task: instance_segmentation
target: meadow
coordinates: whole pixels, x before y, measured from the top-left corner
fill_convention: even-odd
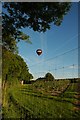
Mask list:
[[[3,102],[3,119],[10,118],[17,119],[15,118],[22,119],[30,120],[33,119],[45,119],[43,120],[50,119],[57,119],[61,118],[70,119],[76,118],[74,119],[80,119],[80,107],[78,103],[79,103],[80,99],[78,96],[80,95],[78,89],[79,80],[76,82],[71,82],[73,81],[66,79],[68,80],[58,80],[50,81],[38,80],[29,84],[19,85],[15,85],[7,88],[7,91],[5,97],[6,97],[6,101]]]

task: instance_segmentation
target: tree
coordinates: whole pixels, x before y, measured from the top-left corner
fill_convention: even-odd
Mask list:
[[[45,75],[45,79],[48,81],[53,81],[54,80],[54,76],[50,73],[48,73]]]
[[[3,51],[3,62],[2,69],[3,83],[3,89],[5,87],[7,83],[9,84],[16,83],[16,81],[24,80],[27,81],[31,81],[29,80],[33,78],[33,77],[31,73],[29,73],[29,70],[27,65],[24,61],[23,58],[20,58],[22,57],[16,54],[13,54],[13,53],[9,51],[4,48]]]
[[[13,50],[13,48],[15,48],[17,42],[21,40],[25,40],[30,42],[29,37],[29,36],[24,34],[24,33],[21,32],[21,29],[27,27],[31,28],[35,31],[41,32],[45,32],[48,28],[49,30],[52,22],[53,23],[58,26],[62,23],[64,15],[66,15],[70,8],[71,4],[72,3],[64,2],[66,3],[58,2],[51,2],[53,3],[46,2],[42,3],[44,2],[37,3],[39,2],[34,3],[36,2],[7,2],[3,3],[3,9],[4,7],[2,15],[3,19],[3,23],[2,25],[3,29],[2,33],[3,39],[3,45],[9,49],[9,50]],[[4,10],[5,9],[7,10]],[[23,37],[24,36],[26,37]]]

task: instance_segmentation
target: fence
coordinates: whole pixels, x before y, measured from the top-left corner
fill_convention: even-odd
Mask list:
[[[37,78],[40,77],[46,76],[44,75],[48,72],[52,73],[54,77],[59,79],[60,78],[64,78],[62,79],[67,78],[78,78],[78,73],[79,75],[78,71],[79,67],[78,62],[78,52],[80,48],[79,47],[75,47],[77,48],[74,48],[70,50],[64,52],[58,55],[48,59],[46,59],[35,64],[31,66],[30,67],[31,70],[34,71],[35,68],[36,70],[34,73],[33,71],[33,76],[34,74]]]

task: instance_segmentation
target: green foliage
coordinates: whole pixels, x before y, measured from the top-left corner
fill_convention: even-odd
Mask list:
[[[40,2],[41,3],[35,2],[37,3],[32,2],[26,3],[28,2],[23,3],[25,2],[7,2],[3,3],[3,11],[2,15],[3,19],[2,25],[3,29],[2,33],[3,41],[3,45],[7,47],[9,48],[7,49],[13,50],[13,47],[15,50],[16,42],[17,42],[21,40],[24,40],[30,43],[31,43],[29,39],[29,36],[25,34],[22,31],[21,33],[21,29],[27,27],[31,28],[35,31],[41,32],[45,32],[48,28],[49,30],[52,22],[53,23],[58,26],[62,23],[64,15],[66,15],[70,8],[71,4],[72,3],[66,3],[58,2],[54,3]]]
[[[11,53],[13,52],[8,51],[5,49],[3,49],[3,54],[2,52],[3,56],[3,64],[2,68],[3,72],[2,71],[3,80],[4,82],[2,83],[6,82],[10,82],[10,84],[13,80],[15,84],[15,82],[17,78],[20,82],[20,80],[24,80],[27,81],[28,79],[28,81],[33,77],[32,74],[29,73],[29,71],[28,67],[24,61],[23,58],[20,58],[22,57],[16,54]]]
[[[48,81],[53,81],[54,79],[53,75],[51,73],[47,73],[45,76],[45,79]]]

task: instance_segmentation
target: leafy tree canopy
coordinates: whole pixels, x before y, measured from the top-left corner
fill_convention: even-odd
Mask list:
[[[17,79],[19,82],[21,80],[28,81],[33,78],[32,74],[30,73],[29,72],[28,66],[27,65],[24,61],[23,58],[20,58],[22,57],[16,54],[13,54],[13,53],[9,51],[4,48],[3,49],[3,59],[2,72],[3,80],[3,84],[8,82],[9,83],[13,82],[11,81],[17,82],[15,80]]]
[[[41,32],[45,32],[48,28],[49,30],[52,22],[53,23],[58,26],[60,25],[63,19],[64,15],[66,15],[70,8],[71,4],[72,3],[64,2],[65,3],[59,2],[54,2],[50,3],[46,2],[42,3],[44,2],[35,2],[37,3],[33,2],[6,2],[4,3],[3,4],[3,12],[2,17],[3,15],[3,25],[2,23],[3,29],[2,33],[3,37],[3,44],[5,47],[6,45],[8,49],[14,51],[13,49],[16,48],[16,43],[17,42],[20,40],[25,40],[29,42],[30,42],[29,37],[30,36],[26,35],[22,32],[21,33],[21,29],[27,27],[31,28],[35,31]],[[14,41],[16,40],[16,42]]]
[[[54,80],[54,76],[50,73],[48,73],[45,75],[45,79],[48,81],[53,81]]]

